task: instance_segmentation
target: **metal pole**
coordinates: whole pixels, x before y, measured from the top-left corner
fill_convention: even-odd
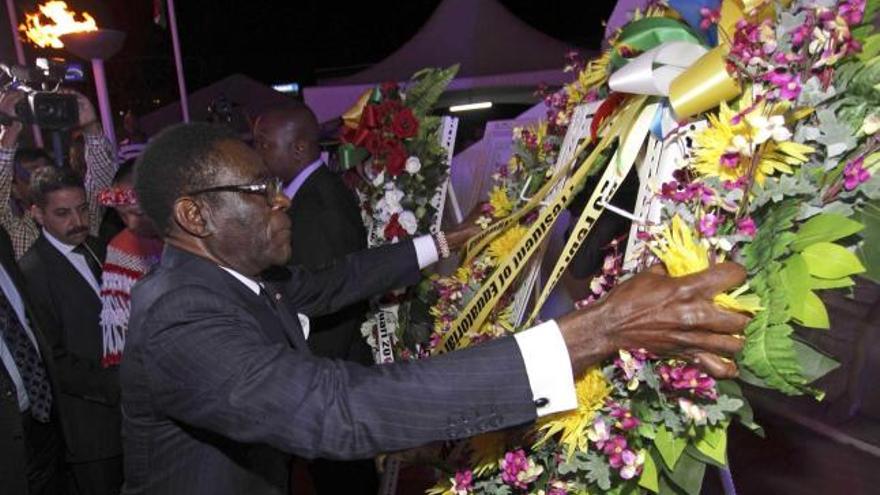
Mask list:
[[[183,120],[186,123],[190,122],[189,106],[182,60],[181,50],[177,26],[176,14],[173,0],[167,0],[167,11],[169,23],[169,27],[171,31],[174,56],[178,82],[180,98],[180,102]]]
[[[6,0],[6,5],[10,24],[10,28],[12,36],[18,64],[23,66],[26,65],[26,61],[21,41],[18,32],[17,19],[17,15],[15,7],[14,0]],[[44,144],[41,131],[37,125],[32,125],[32,132],[36,146],[42,148]]]
[[[115,148],[116,142],[115,131],[109,97],[104,68],[104,61],[100,59],[91,59],[95,86],[104,134]]]

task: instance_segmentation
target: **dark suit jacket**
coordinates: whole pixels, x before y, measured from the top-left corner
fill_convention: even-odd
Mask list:
[[[15,386],[5,367],[0,363],[0,454],[0,487],[12,494],[24,494],[28,492],[27,475],[27,449]],[[42,333],[33,305],[28,296],[25,282],[16,262],[11,242],[5,230],[0,226],[0,262],[12,280],[24,303],[29,322],[29,326],[36,339],[39,351],[43,358],[53,391],[53,397],[57,404],[58,397],[57,390],[56,373],[51,360],[51,351]],[[58,418],[54,413],[58,409],[53,407],[53,421],[57,422]]]
[[[367,249],[367,235],[355,196],[345,185],[340,177],[333,173],[325,166],[321,166],[312,173],[297,192],[288,211],[292,224],[292,264],[317,269],[347,255]],[[372,353],[360,330],[370,306],[365,302],[358,302],[329,315],[312,319],[310,323],[309,348],[318,356],[347,360],[367,364],[373,364]]]
[[[99,297],[76,269],[42,234],[20,260],[20,265],[26,279],[31,297],[49,345],[57,371],[60,395],[58,405],[68,451],[68,459],[72,462],[92,461],[121,455],[119,393],[118,374],[116,368],[101,368],[102,334],[99,324],[101,305]],[[86,241],[103,262],[106,248],[93,238]]]
[[[435,440],[458,438],[534,420],[536,412],[523,362],[514,339],[500,339],[485,345],[427,361],[368,367],[352,363],[316,358],[306,348],[294,311],[313,316],[333,312],[357,300],[417,281],[419,276],[414,247],[410,241],[353,255],[318,272],[294,268],[277,308],[210,261],[168,246],[157,269],[134,288],[126,352],[120,369],[123,394],[126,483],[123,494],[286,494],[288,454],[339,459],[369,457],[378,453],[414,447]]]

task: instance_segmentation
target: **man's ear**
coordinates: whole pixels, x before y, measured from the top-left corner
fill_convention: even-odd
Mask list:
[[[35,204],[32,204],[30,210],[31,215],[40,225],[44,225],[44,210]]]
[[[199,238],[208,237],[212,232],[209,219],[210,215],[210,209],[191,198],[184,197],[178,199],[174,204],[172,214],[177,225],[183,230],[189,234]]]

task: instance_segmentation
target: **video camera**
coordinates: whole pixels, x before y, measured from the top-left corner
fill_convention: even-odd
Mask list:
[[[16,106],[14,116],[0,116],[2,120],[16,119],[26,124],[34,124],[46,130],[65,130],[76,126],[79,122],[78,103],[76,95],[59,92],[62,82],[66,80],[76,79],[76,67],[70,67],[61,59],[39,58],[34,67],[12,66],[0,63],[0,88],[4,91],[19,90],[27,95]],[[83,76],[79,68],[79,79]]]

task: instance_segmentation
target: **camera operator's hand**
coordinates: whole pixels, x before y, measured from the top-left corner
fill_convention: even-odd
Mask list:
[[[619,349],[644,349],[662,357],[675,357],[695,362],[707,372],[719,378],[736,377],[737,369],[733,361],[720,356],[732,356],[741,349],[744,342],[742,333],[750,318],[744,315],[720,309],[712,302],[715,295],[740,284],[745,280],[746,273],[739,265],[732,263],[720,263],[698,274],[677,278],[668,277],[660,266],[638,274],[612,290],[606,299],[583,310],[571,313],[558,320],[576,376],[589,366],[600,362]]]
[[[97,135],[102,133],[102,129],[95,110],[94,106],[86,96],[77,91],[65,88],[61,90],[62,93],[71,94],[76,96],[78,104],[79,124],[85,134],[90,135]]]
[[[0,146],[8,149],[15,146],[23,126],[19,120],[13,120],[10,124],[6,125],[0,126]],[[10,117],[15,117],[16,113],[15,107],[26,95],[20,91],[14,90],[0,93],[0,113]]]

